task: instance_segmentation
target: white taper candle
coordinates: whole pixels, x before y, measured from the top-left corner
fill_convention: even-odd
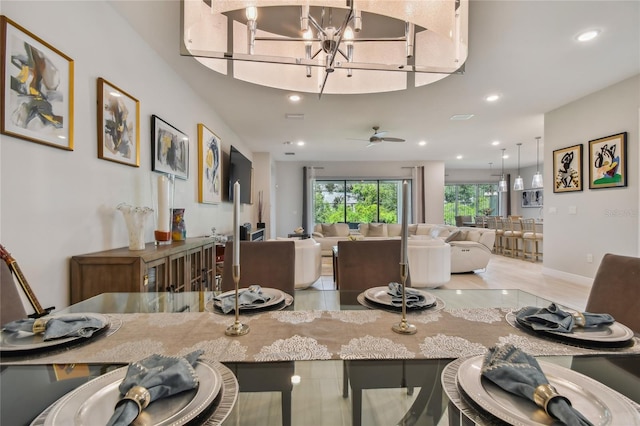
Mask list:
[[[158,216],[157,231],[168,232],[170,231],[169,208],[169,179],[163,175],[159,175],[158,178]]]
[[[408,233],[408,181],[404,179],[403,183],[402,194],[402,217],[401,238],[402,242],[401,245],[401,263],[407,264],[407,255]]]
[[[234,182],[233,193],[234,204],[233,223],[234,228],[233,237],[233,266],[239,266],[240,262],[240,242],[239,219],[240,193],[240,185],[238,181]]]

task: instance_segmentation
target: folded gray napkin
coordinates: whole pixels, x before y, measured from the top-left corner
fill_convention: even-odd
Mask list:
[[[188,390],[196,388],[199,383],[194,367],[203,350],[196,350],[183,357],[169,357],[157,354],[152,355],[138,362],[133,363],[128,366],[126,375],[119,387],[120,392],[123,397],[117,404],[107,426],[122,426],[131,424],[138,416],[143,408],[149,403]],[[134,400],[126,397],[127,393],[137,386],[147,389],[146,400],[140,404]]]
[[[534,392],[541,385],[548,385],[549,381],[544,374],[535,358],[510,344],[499,347],[492,347],[485,356],[481,371],[482,376],[491,381],[501,388],[510,393],[530,400],[535,401]],[[584,426],[593,425],[584,416],[571,406],[570,400],[557,394],[545,404],[545,411],[552,417],[569,426]]]
[[[426,298],[420,291],[410,288],[406,288],[406,304],[407,308],[420,308],[428,306]],[[387,294],[391,295],[391,304],[396,307],[402,307],[402,291],[403,285],[399,283],[395,282],[391,282],[388,286]]]
[[[258,285],[250,285],[247,289],[238,291],[238,303],[239,309],[245,308],[250,308],[262,305],[270,300],[271,297],[263,293],[261,287]],[[235,310],[235,292],[231,292],[224,297],[216,296],[213,300],[219,301],[222,310],[225,314]]]
[[[38,329],[38,323],[45,322],[44,327],[44,341],[67,337],[81,337],[88,338],[95,332],[107,326],[103,321],[98,318],[85,315],[69,315],[49,318],[45,317],[34,319],[21,319],[6,324],[2,327],[4,331],[12,332],[24,331],[34,333],[34,322]]]
[[[580,326],[587,328],[605,325],[610,325],[616,321],[610,314],[603,314],[584,312],[578,315],[583,317],[584,325],[579,325],[572,313],[562,310],[557,304],[553,303],[546,308],[532,307],[526,307],[519,310],[516,314],[517,321],[528,326],[537,331],[554,331],[564,333],[571,333],[575,327]]]

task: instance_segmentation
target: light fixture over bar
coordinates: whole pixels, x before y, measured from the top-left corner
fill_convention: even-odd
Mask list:
[[[409,83],[416,87],[427,85],[455,73],[462,73],[468,53],[468,0],[311,1],[307,0],[289,1],[255,0],[251,1],[199,0],[183,0],[181,55],[192,56],[214,71],[251,83],[287,90],[314,93],[342,94],[383,92],[408,89]]]

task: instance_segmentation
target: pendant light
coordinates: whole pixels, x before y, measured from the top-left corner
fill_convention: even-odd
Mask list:
[[[517,143],[518,149],[518,175],[514,182],[513,190],[516,191],[522,191],[524,188],[523,180],[520,174],[520,151],[522,143]]]
[[[543,188],[543,179],[542,175],[539,170],[539,146],[540,138],[542,137],[536,137],[537,143],[537,151],[536,170],[537,170],[532,180],[532,188]]]
[[[508,188],[508,187],[504,172],[504,162],[505,150],[503,147],[502,152],[502,161],[501,178],[498,184],[498,191],[501,192],[507,192]]]

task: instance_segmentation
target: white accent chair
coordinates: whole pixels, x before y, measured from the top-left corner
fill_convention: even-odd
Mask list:
[[[408,239],[407,246],[407,254],[411,287],[420,288],[436,288],[450,281],[451,275],[451,246],[440,239],[422,238],[413,237]]]
[[[321,276],[322,263],[321,244],[312,238],[303,239],[297,238],[288,238],[278,237],[277,240],[293,240],[295,244],[295,289],[305,289],[313,285]]]

